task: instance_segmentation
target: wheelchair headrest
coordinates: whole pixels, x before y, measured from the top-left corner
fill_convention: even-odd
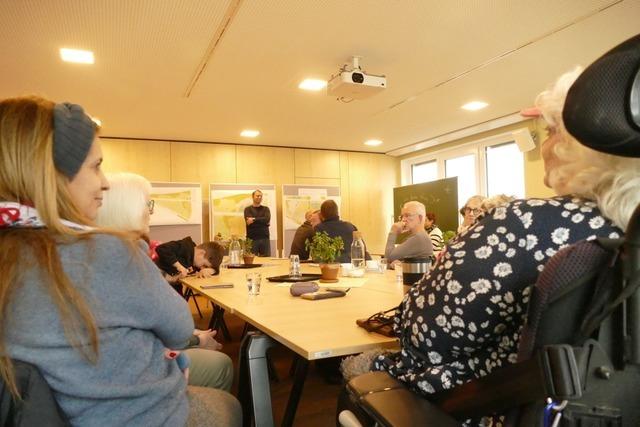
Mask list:
[[[636,35],[609,51],[584,70],[572,86],[567,95],[563,112],[563,119],[566,129],[581,143],[595,150],[626,157],[640,157],[640,35]]]

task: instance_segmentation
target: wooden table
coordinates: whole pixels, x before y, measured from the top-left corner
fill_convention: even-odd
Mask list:
[[[267,258],[256,258],[254,262],[263,264],[263,267],[248,269],[223,269],[220,275],[209,279],[185,278],[182,283],[210,299],[215,304],[214,315],[221,317],[221,309],[240,317],[265,334],[249,334],[241,346],[240,365],[240,399],[247,399],[245,385],[249,388],[250,402],[243,401],[243,409],[247,411],[244,418],[254,418],[256,427],[273,425],[268,379],[266,368],[266,352],[273,344],[272,339],[288,347],[299,356],[293,387],[282,425],[291,425],[306,376],[308,361],[357,353],[380,347],[397,347],[397,340],[376,334],[371,334],[356,325],[355,320],[398,305],[404,293],[404,285],[396,282],[394,272],[378,273],[367,273],[363,279],[341,278],[337,284],[320,285],[330,287],[340,287],[354,285],[345,297],[320,300],[306,300],[291,296],[288,286],[267,281],[268,277],[288,274],[288,260]],[[249,271],[262,273],[261,295],[249,296],[245,276]],[[234,288],[212,289],[201,289],[203,285],[226,283],[234,283]],[[319,267],[302,263],[302,273],[319,273]]]

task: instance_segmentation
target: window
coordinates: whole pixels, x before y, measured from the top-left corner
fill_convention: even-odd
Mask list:
[[[426,162],[412,165],[412,183],[414,184],[427,182],[436,180],[438,179],[437,168],[437,164],[435,160]]]
[[[486,163],[487,191],[488,196],[503,194],[515,196],[518,198],[524,198],[524,159],[515,142],[485,147]]]
[[[499,194],[504,194],[521,198],[525,196],[524,179],[524,158],[513,139],[512,131],[500,135],[419,156],[402,160],[402,185],[415,184],[456,176],[458,177],[458,196],[459,206],[462,207],[468,198],[476,194],[491,196]]]
[[[461,208],[465,204],[466,200],[477,193],[475,160],[476,156],[472,154],[446,159],[444,163],[445,165],[445,177],[447,178],[456,176],[458,179],[458,204]]]

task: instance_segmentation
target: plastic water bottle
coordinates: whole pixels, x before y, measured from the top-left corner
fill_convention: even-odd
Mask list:
[[[351,245],[351,262],[352,266],[351,275],[357,277],[363,276],[365,271],[365,245],[362,236],[361,232],[357,231],[353,231],[353,241]]]
[[[229,247],[229,265],[241,265],[242,251],[241,246],[237,236],[233,235],[231,243]]]

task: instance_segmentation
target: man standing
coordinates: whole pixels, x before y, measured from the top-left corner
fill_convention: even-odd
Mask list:
[[[261,190],[255,190],[252,194],[253,204],[245,208],[244,214],[246,225],[246,236],[253,240],[253,252],[259,256],[270,256],[270,241],[269,237],[270,211],[268,207],[261,205],[263,196]]]

